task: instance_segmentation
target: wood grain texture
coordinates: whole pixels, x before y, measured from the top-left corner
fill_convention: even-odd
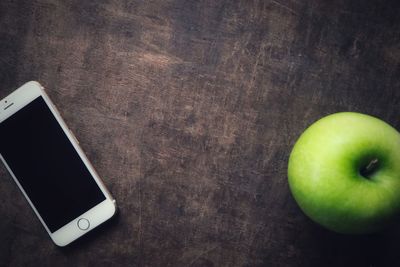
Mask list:
[[[0,167],[0,266],[313,266],[400,266],[398,250],[400,227],[396,226],[380,234],[369,236],[348,236],[331,233],[314,224],[302,214],[289,192],[286,173],[287,163],[291,148],[302,131],[318,118],[338,111],[355,111],[374,115],[400,129],[400,9],[398,1],[240,0],[236,1],[188,0],[111,1],[1,0],[0,5],[0,97],[4,97],[26,81],[37,80],[43,84],[107,186],[118,201],[119,215],[104,227],[68,248],[60,249],[54,246],[3,166]]]

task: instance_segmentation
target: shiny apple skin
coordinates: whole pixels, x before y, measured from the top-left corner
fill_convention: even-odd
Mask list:
[[[340,233],[359,234],[375,232],[390,224],[400,212],[400,135],[398,131],[388,124],[381,120],[371,116],[352,112],[343,112],[327,116],[312,124],[300,137],[295,144],[290,156],[288,166],[288,178],[291,191],[296,201],[305,214],[314,221],[331,230]],[[362,169],[374,159],[379,161],[372,173],[362,175]]]

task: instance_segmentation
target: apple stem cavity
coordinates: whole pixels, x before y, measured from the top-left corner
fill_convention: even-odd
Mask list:
[[[379,160],[377,158],[373,158],[375,159],[370,160],[367,165],[361,168],[360,173],[362,176],[368,179],[370,179],[371,174],[373,174],[378,167],[379,165]]]

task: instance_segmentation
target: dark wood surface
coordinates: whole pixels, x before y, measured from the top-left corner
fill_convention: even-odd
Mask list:
[[[48,237],[4,167],[0,166],[0,266],[384,266],[400,266],[400,226],[396,225],[380,234],[365,236],[340,235],[322,229],[303,215],[290,194],[287,181],[287,160],[294,142],[305,128],[317,119],[334,112],[355,111],[374,115],[400,129],[400,11],[398,1],[343,1],[280,0],[250,1],[182,0],[120,1],[0,0],[0,97],[4,97],[26,81],[37,80],[43,84],[95,167],[119,203],[119,213],[116,218],[87,237],[64,249],[57,248]]]

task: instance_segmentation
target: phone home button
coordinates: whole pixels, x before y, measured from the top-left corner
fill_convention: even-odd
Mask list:
[[[77,224],[79,228],[79,229],[84,230],[85,230],[89,229],[90,225],[90,224],[89,220],[85,219],[86,218],[82,218],[78,220]]]

